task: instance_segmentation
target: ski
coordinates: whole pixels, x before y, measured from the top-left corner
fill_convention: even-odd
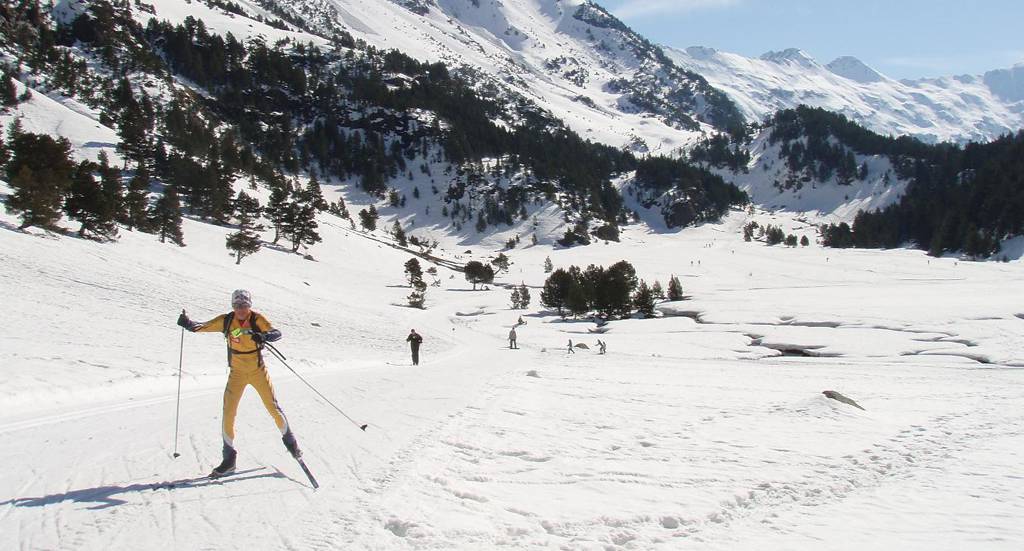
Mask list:
[[[314,489],[318,489],[319,485],[313,475],[304,462],[302,458],[296,458],[297,461],[305,474],[309,480]]]
[[[239,474],[251,472],[258,470],[257,468],[245,471],[235,471],[217,476],[211,474],[190,478],[151,484],[149,485],[151,490],[173,490],[179,488],[200,486]]]

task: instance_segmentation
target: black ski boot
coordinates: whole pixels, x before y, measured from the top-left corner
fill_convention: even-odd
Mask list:
[[[210,475],[211,478],[218,478],[233,473],[236,467],[236,461],[237,453],[235,449],[224,443],[223,450],[223,460],[221,464],[214,468]]]
[[[294,435],[290,429],[283,435],[282,440],[289,453],[296,459],[301,459],[302,455]]]

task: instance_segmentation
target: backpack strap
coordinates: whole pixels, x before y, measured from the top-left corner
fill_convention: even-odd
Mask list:
[[[234,320],[234,312],[232,311],[224,316],[222,332],[226,340],[227,356],[228,365],[231,366],[232,354],[250,354],[255,353],[258,357],[258,364],[261,368],[265,365],[262,355],[262,347],[257,347],[256,351],[242,352],[234,351],[230,345],[230,329],[231,325]],[[250,311],[250,315],[251,331],[259,331],[257,324],[257,319],[259,315],[254,311]]]

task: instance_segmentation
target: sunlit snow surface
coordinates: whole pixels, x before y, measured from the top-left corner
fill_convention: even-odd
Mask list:
[[[630,227],[620,243],[561,251],[542,246],[511,250],[512,268],[486,291],[473,292],[460,274],[440,268],[441,287],[429,288],[427,311],[405,309],[402,265],[409,255],[364,237],[326,216],[314,261],[269,248],[236,266],[222,245],[227,229],[186,220],[186,248],[158,243],[153,236],[123,231],[117,245],[17,230],[14,216],[0,215],[0,284],[4,300],[4,329],[0,342],[0,548],[171,548],[420,549],[558,548],[579,549],[817,549],[822,548],[1017,549],[1024,538],[1022,331],[1021,265],[931,259],[916,251],[840,251],[817,248],[788,249],[743,242],[740,230],[748,215],[736,212],[721,224],[661,235]],[[219,461],[219,424],[224,355],[219,335],[185,335],[178,460],[172,459],[177,364],[181,334],[173,322],[182,307],[198,320],[223,312],[235,287],[252,289],[258,309],[285,333],[280,346],[291,364],[357,421],[371,424],[364,434],[319,400],[275,360],[268,360],[279,398],[323,487],[312,491],[252,391],[242,401],[238,424],[239,475],[223,481],[186,483],[171,491],[158,485],[203,474]],[[630,260],[648,281],[678,275],[689,300],[660,306],[662,318],[611,322],[561,321],[537,305],[547,255],[558,266]],[[522,282],[532,287],[533,304],[528,311],[509,311],[506,284]],[[443,241],[444,257],[464,262],[497,249]],[[424,362],[411,368],[403,338],[411,327],[425,334]],[[838,390],[864,406],[864,411],[824,398],[822,390]],[[518,351],[507,350],[504,336],[521,313]],[[568,339],[590,346],[567,355]],[[597,337],[608,343],[608,355],[596,354]]]

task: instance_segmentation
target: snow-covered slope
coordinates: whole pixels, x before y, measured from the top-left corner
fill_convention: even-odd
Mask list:
[[[496,85],[501,94],[524,97],[547,110],[585,137],[613,145],[666,153],[693,143],[699,132],[725,126],[737,116],[758,122],[778,110],[804,104],[836,111],[881,134],[912,135],[927,141],[986,141],[1024,127],[1024,65],[977,75],[899,81],[888,78],[853,57],[842,57],[823,65],[796,48],[750,58],[709,48],[661,49],[634,32],[596,5],[584,0],[304,0],[289,2],[243,0],[237,3],[249,17],[231,14],[205,5],[178,0],[157,0],[153,4],[156,17],[179,22],[189,15],[202,18],[213,31],[275,40],[288,37],[322,43],[324,39],[293,30],[283,31],[250,19],[275,17],[262,6],[278,7],[306,21],[310,29],[326,35],[338,29],[381,49],[397,49],[417,59],[443,62],[475,72],[480,82]],[[138,9],[136,16],[143,22],[152,15]]]
[[[892,160],[888,156],[854,154],[856,166],[864,168],[863,179],[860,175],[847,185],[839,184],[838,177],[834,175],[823,181],[816,177],[805,180],[786,166],[785,156],[780,155],[781,143],[770,144],[770,131],[760,132],[750,145],[751,159],[742,170],[712,169],[725,179],[749,194],[753,203],[765,209],[796,213],[812,224],[848,222],[852,223],[858,212],[882,209],[898,201],[906,189],[908,181],[899,178],[894,171]]]
[[[0,213],[0,290],[4,299],[0,368],[0,547],[15,549],[633,549],[819,549],[825,539],[831,548],[1016,549],[1022,539],[1022,364],[1018,335],[1024,314],[1019,264],[960,263],[915,252],[772,248],[743,242],[738,229],[752,216],[736,212],[723,222],[668,235],[627,227],[622,243],[562,250],[541,246],[509,250],[513,265],[489,290],[473,292],[461,275],[440,266],[440,286],[428,289],[426,311],[406,309],[402,265],[410,256],[324,218],[315,261],[270,247],[236,266],[222,246],[229,229],[187,220],[184,248],[159,243],[155,236],[127,231],[116,245],[14,228],[15,217]],[[220,335],[184,334],[173,323],[182,307],[199,320],[223,311],[232,288],[251,288],[258,308],[285,333],[279,345],[291,365],[368,430],[360,433],[275,360],[267,359],[275,389],[322,488],[310,489],[251,389],[243,399],[238,418],[239,474],[218,482],[197,478],[218,461],[224,358]],[[536,304],[548,255],[558,267],[630,260],[647,281],[678,275],[690,300],[662,305],[663,318],[614,321],[600,327],[586,320],[561,320]],[[172,459],[179,346],[184,343],[179,459]],[[509,311],[507,285],[522,282],[534,291],[527,311]],[[413,327],[426,336],[422,364],[410,367],[404,335]],[[814,230],[789,217],[758,213],[752,218],[813,237]],[[472,255],[448,239],[439,254],[452,260],[485,259],[489,250],[474,246]],[[581,348],[567,355],[567,340],[594,346],[597,337],[608,343],[608,355]],[[859,402],[864,411],[824,398],[823,390],[837,390]],[[504,336],[520,314],[519,351],[507,350]]]
[[[1008,132],[1014,132],[1024,127],[1024,65],[979,76],[969,75],[931,79],[897,81],[884,76],[853,57],[841,57],[824,66],[799,49],[769,52],[756,59],[704,47],[691,47],[684,50],[665,48],[666,54],[680,66],[703,75],[713,85],[729,95],[748,119],[759,121],[777,111],[803,104],[841,113],[862,125],[884,135],[913,135],[925,141],[988,141]]]
[[[442,61],[454,67],[466,67],[506,92],[527,98],[559,118],[584,137],[618,146],[627,145],[642,151],[670,151],[690,142],[701,130],[737,121],[738,113],[722,93],[710,87],[699,75],[683,71],[662,55],[660,49],[632,31],[598,6],[584,0],[400,0],[303,0],[279,4],[300,14],[329,13],[351,35],[381,49],[396,49],[421,60]],[[161,0],[156,3],[158,16],[163,3],[178,0]]]

